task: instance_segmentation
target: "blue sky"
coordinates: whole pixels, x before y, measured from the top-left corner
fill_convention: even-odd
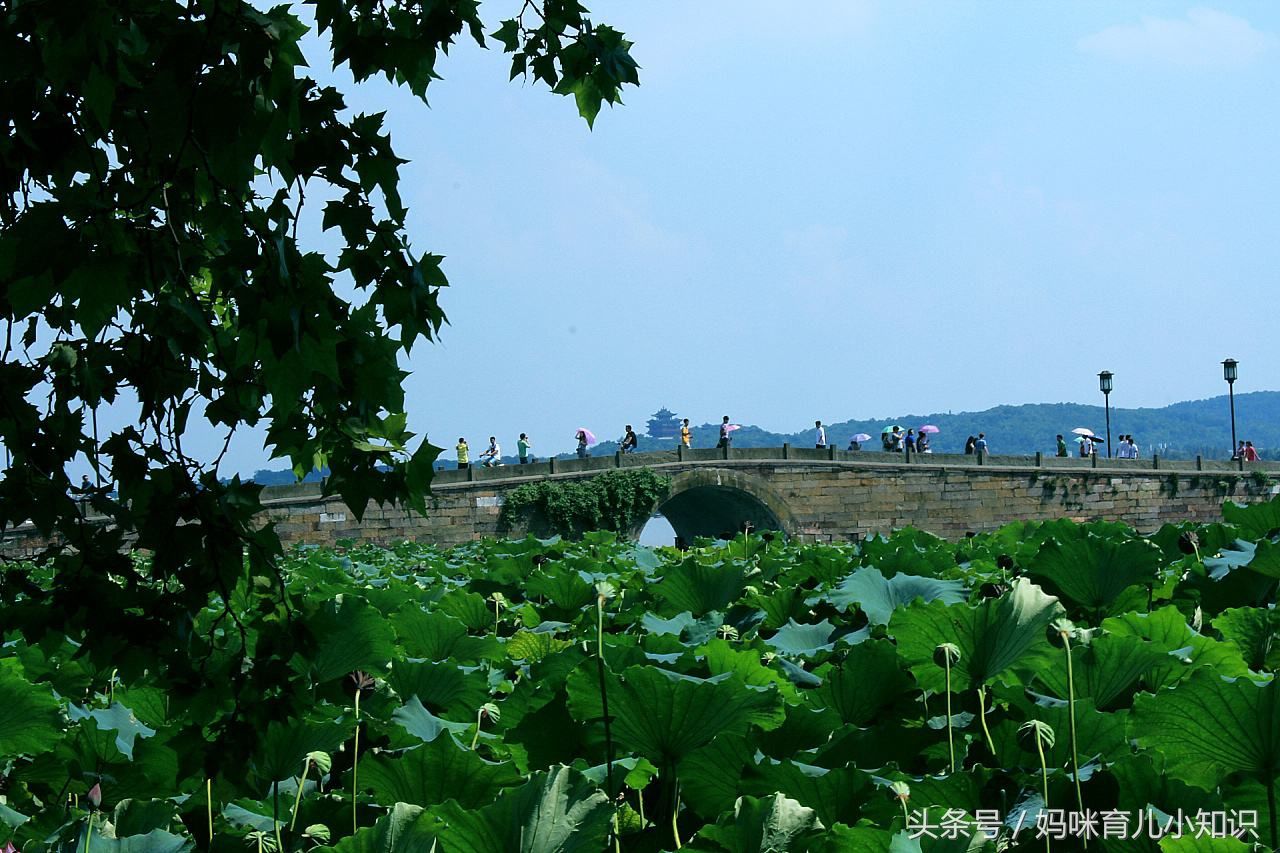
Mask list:
[[[588,130],[569,101],[531,83],[507,82],[508,57],[464,42],[441,64],[429,107],[383,83],[352,87],[343,69],[331,75],[359,111],[386,110],[395,149],[408,160],[402,183],[415,250],[443,254],[452,284],[442,299],[451,321],[438,345],[415,348],[407,384],[412,427],[450,449],[460,434],[476,445],[495,433],[508,450],[527,431],[541,454],[571,449],[573,429],[582,424],[609,438],[664,405],[700,424],[721,416],[786,432],[822,420],[984,408],[1001,403],[1099,401],[1096,372],[1115,371],[1114,406],[1153,406],[1225,393],[1220,360],[1240,359],[1240,391],[1279,387],[1273,288],[1280,259],[1280,122],[1274,102],[1280,81],[1280,6],[1268,4],[945,2],[613,2],[594,3],[595,18],[624,30],[633,41],[642,81]],[[264,464],[255,444],[240,442],[237,463],[248,472]],[[493,26],[518,3],[482,5]]]

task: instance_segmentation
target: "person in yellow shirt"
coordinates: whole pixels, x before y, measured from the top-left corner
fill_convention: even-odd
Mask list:
[[[465,469],[469,467],[469,447],[465,439],[460,437],[456,448],[458,469]]]
[[[683,445],[687,448],[691,447],[691,432],[689,426],[689,421],[686,417],[682,423],[680,431],[680,439]]]

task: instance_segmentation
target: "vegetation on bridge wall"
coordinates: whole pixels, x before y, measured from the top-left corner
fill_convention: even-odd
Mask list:
[[[555,533],[565,537],[577,537],[588,530],[606,530],[625,534],[641,524],[668,494],[671,480],[646,468],[617,470],[581,480],[543,481],[521,485],[506,495],[499,524],[504,533],[521,524],[536,534]]]

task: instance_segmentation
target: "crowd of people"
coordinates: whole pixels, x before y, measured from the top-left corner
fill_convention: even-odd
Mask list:
[[[932,453],[930,434],[938,431],[936,427],[903,430],[899,425],[885,428],[881,435],[882,451],[898,453]],[[490,436],[488,446],[477,457],[477,463],[485,467],[503,466],[501,447],[495,436]],[[1121,459],[1139,459],[1139,449],[1132,433],[1118,436],[1114,457]],[[1104,440],[1090,433],[1077,436],[1079,458],[1086,458],[1098,454],[1098,447]],[[963,451],[965,455],[988,454],[991,450],[984,432],[967,437]],[[574,434],[578,459],[590,457],[589,447],[596,439],[587,429],[577,429]],[[1241,440],[1231,459],[1249,462],[1262,461],[1252,441]],[[740,428],[725,414],[719,427],[717,449],[732,445],[732,432]],[[618,445],[622,453],[633,453],[638,449],[639,439],[631,424],[627,424]],[[520,433],[517,446],[519,464],[527,464],[537,461],[532,452],[532,444],[526,433]],[[458,469],[470,467],[470,449],[465,438],[460,437],[456,449]],[[830,446],[827,431],[822,421],[816,420],[814,430],[815,449],[823,450]],[[678,439],[685,448],[692,448],[692,434],[688,418],[681,420]],[[1072,456],[1063,433],[1056,436],[1056,454],[1059,458]],[[862,442],[870,437],[859,432],[849,442],[847,451],[862,451]]]

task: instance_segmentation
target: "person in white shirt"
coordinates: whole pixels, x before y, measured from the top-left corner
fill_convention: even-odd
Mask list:
[[[489,447],[480,454],[479,458],[484,467],[492,467],[502,464],[500,446],[494,436],[491,436]]]
[[[826,449],[827,443],[825,429],[820,420],[815,421],[816,435],[816,449]]]
[[[1139,458],[1139,452],[1132,435],[1126,436],[1127,442],[1127,458],[1134,459]]]

